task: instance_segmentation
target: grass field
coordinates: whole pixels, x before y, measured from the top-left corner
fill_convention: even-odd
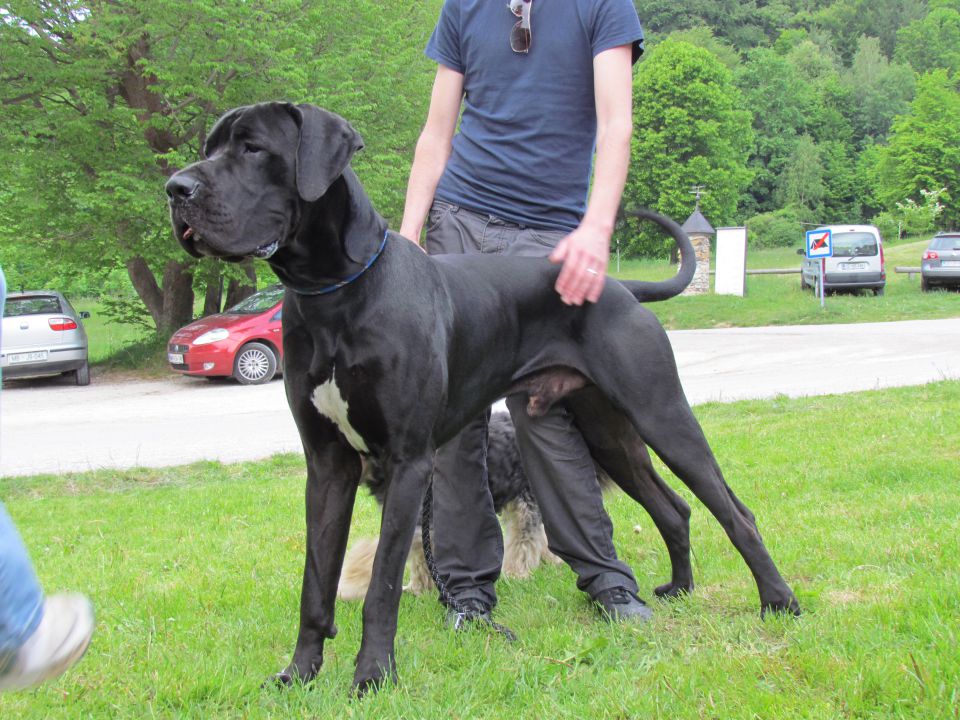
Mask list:
[[[350,700],[349,687],[360,634],[360,605],[338,605],[339,636],[327,645],[326,664],[313,686],[285,691],[259,688],[261,681],[288,661],[296,635],[303,538],[302,458],[290,455],[242,465],[197,464],[186,467],[0,480],[0,492],[26,539],[45,587],[79,589],[92,596],[98,611],[98,632],[85,660],[64,678],[30,693],[0,695],[0,718],[692,718],[741,719],[903,718],[937,720],[960,717],[960,483],[960,381],[831,397],[702,405],[696,409],[731,486],[754,511],[769,549],[806,610],[802,618],[759,621],[757,593],[749,573],[714,520],[691,498],[696,593],[678,601],[654,604],[655,619],[646,625],[612,627],[598,620],[565,567],[541,567],[530,581],[500,581],[497,617],[520,635],[515,645],[479,630],[454,636],[442,626],[442,613],[433,597],[403,598],[397,649],[401,683],[363,701]],[[667,555],[648,517],[621,494],[608,496],[619,552],[636,571],[644,596],[669,575]],[[374,503],[364,495],[355,518],[355,537],[375,534],[378,525]]]

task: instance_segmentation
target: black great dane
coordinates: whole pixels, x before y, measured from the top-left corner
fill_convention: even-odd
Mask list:
[[[693,589],[689,560],[688,507],[654,472],[645,445],[649,445],[715,516],[752,572],[759,590],[761,612],[799,613],[799,605],[764,546],[752,514],[729,488],[682,391],[670,343],[655,316],[637,301],[671,298],[688,283],[693,271],[690,242],[674,222],[649,214],[680,242],[684,262],[679,276],[660,283],[608,282],[598,303],[566,307],[553,288],[560,268],[543,259],[427,255],[409,241],[391,232],[373,207],[348,163],[363,141],[343,118],[311,105],[266,103],[229,110],[212,129],[204,147],[205,159],[178,172],[166,184],[175,236],[190,255],[237,260],[249,257],[266,259],[286,288],[283,321],[285,391],[303,443],[307,465],[306,514],[307,542],[297,643],[291,664],[275,678],[282,682],[311,679],[321,666],[325,639],[335,637],[334,605],[362,463],[373,462],[386,483],[380,542],[363,611],[363,630],[353,684],[361,692],[396,676],[394,646],[404,564],[437,448],[489,405],[507,393],[528,393],[528,413],[537,414],[562,398],[572,410],[594,456],[616,483],[650,512],[670,551],[674,577],[656,591],[663,596]]]

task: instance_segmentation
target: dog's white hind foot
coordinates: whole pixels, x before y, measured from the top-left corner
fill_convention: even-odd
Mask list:
[[[422,539],[419,526],[412,542],[410,553],[408,557],[408,566],[410,573],[410,579],[403,589],[417,596],[434,589],[434,584],[424,556]]]
[[[350,549],[345,557],[338,588],[337,597],[343,600],[360,600],[365,597],[371,580],[374,559],[380,538],[364,538],[357,541]]]
[[[505,530],[505,539],[503,573],[508,577],[520,579],[529,578],[533,570],[538,567],[542,559],[555,557],[547,548],[546,537],[539,512],[521,497],[507,503],[502,509],[502,518]]]

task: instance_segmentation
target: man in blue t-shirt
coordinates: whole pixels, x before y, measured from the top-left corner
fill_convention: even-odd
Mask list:
[[[565,304],[596,302],[603,289],[613,227],[628,169],[632,123],[632,66],[642,51],[643,30],[630,0],[446,0],[425,54],[438,63],[426,124],[418,141],[409,180],[401,234],[418,242],[427,217],[426,246],[429,253],[494,253],[518,256],[546,256],[563,265],[555,287]],[[546,417],[533,419],[525,411],[525,398],[516,395],[507,402],[516,427],[523,464],[543,516],[549,547],[578,574],[577,586],[591,596],[608,619],[648,618],[651,611],[636,597],[637,585],[630,568],[617,558],[592,459],[567,409],[557,405]],[[438,451],[435,463],[433,548],[440,574],[452,595],[469,611],[466,619],[489,619],[503,555],[503,541],[486,478],[486,414]],[[464,618],[449,614],[456,628]]]

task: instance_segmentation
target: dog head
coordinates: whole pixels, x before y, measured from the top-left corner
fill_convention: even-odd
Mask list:
[[[342,117],[312,105],[273,102],[235,108],[223,115],[213,127],[204,146],[204,159],[175,173],[166,184],[174,234],[186,251],[197,258],[206,255],[237,261],[245,257],[269,258],[286,243],[297,224],[304,204],[318,201],[345,171],[354,153],[363,146],[361,137]]]

